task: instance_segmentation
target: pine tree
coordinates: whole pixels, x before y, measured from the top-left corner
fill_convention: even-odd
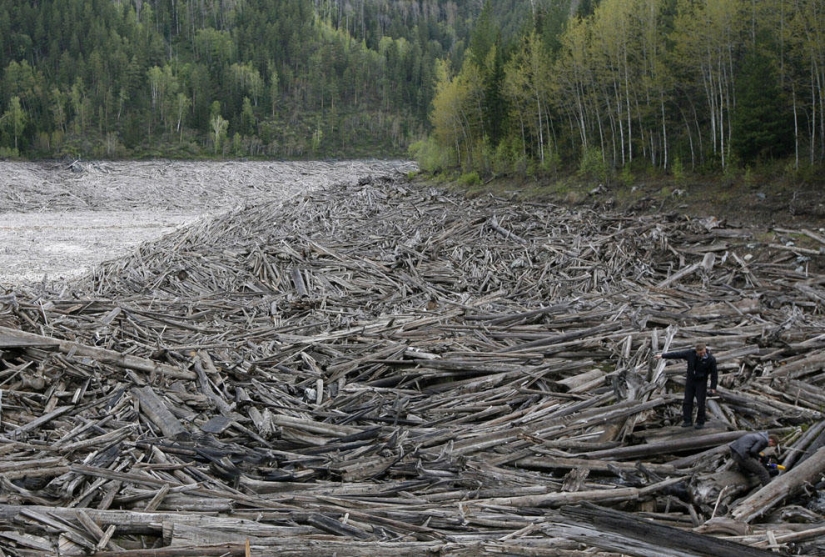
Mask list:
[[[737,78],[737,102],[733,117],[732,148],[743,163],[785,156],[793,152],[793,122],[786,98],[778,85],[777,73],[771,59],[757,49],[752,49],[746,55]]]

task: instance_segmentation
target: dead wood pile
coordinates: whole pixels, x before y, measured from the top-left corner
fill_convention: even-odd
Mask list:
[[[57,291],[23,290],[1,296],[0,548],[8,555],[379,555],[479,555],[726,555],[821,554],[825,549],[817,491],[825,463],[823,423],[825,344],[822,250],[763,240],[754,232],[681,217],[631,217],[488,197],[466,199],[392,176],[337,185],[279,202],[250,205],[145,244],[130,257],[107,262],[85,279]],[[689,346],[706,341],[720,363],[720,395],[709,402],[710,426],[701,432],[679,428],[684,363],[653,360],[655,352]],[[731,469],[723,447],[749,430],[772,430],[781,436],[786,473],[759,491]],[[798,234],[825,246],[818,232],[798,230]]]
[[[240,203],[281,200],[296,193],[345,181],[354,181],[363,176],[400,170],[412,171],[415,167],[404,161],[365,159],[350,161],[170,161],[159,160],[125,161],[19,162],[4,160],[0,177],[0,212],[152,210],[202,214],[222,213]]]

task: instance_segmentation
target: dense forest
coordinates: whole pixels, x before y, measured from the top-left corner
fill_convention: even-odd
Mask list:
[[[811,176],[825,156],[825,2],[821,0],[603,0],[564,14],[565,6],[554,2],[534,3],[533,26],[512,41],[499,41],[494,15],[483,12],[475,24],[461,66],[440,60],[432,114],[432,137],[414,146],[423,167],[434,170],[459,166],[465,171],[485,175],[519,171],[529,174],[576,170],[582,174],[602,178],[632,176],[634,172],[668,172],[676,175],[689,171],[724,173],[758,166]]]
[[[168,156],[173,157],[225,156],[294,158],[405,155],[410,141],[426,135],[434,90],[434,70],[441,59],[460,65],[470,29],[481,10],[480,1],[404,0],[43,0],[35,2],[0,1],[0,156],[46,157],[67,156],[102,157]],[[519,1],[500,2],[501,24],[518,26]]]
[[[458,169],[483,175],[506,173],[550,173],[571,169],[598,176],[638,171],[721,171],[774,160],[794,170],[819,167],[825,154],[825,0],[357,0],[41,0],[37,2],[0,1],[0,157],[251,157],[304,158],[414,155],[426,170]]]

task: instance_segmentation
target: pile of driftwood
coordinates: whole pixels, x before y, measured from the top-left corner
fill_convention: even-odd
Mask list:
[[[0,455],[0,547],[5,555],[399,555],[521,555],[552,556],[825,554],[819,485],[825,466],[825,375],[825,276],[820,274],[825,238],[814,230],[737,230],[713,219],[631,217],[488,197],[468,199],[387,175],[334,186],[287,200],[243,207],[141,246],[131,257],[106,262],[89,277],[58,289],[23,289],[0,296]],[[653,359],[662,350],[690,347],[699,340],[707,343],[720,362],[719,396],[709,402],[709,426],[702,431],[680,428],[684,363]],[[732,468],[724,447],[745,432],[770,429],[782,438],[779,460],[787,468],[764,489]]]
[[[202,215],[221,213],[242,202],[257,202],[283,199],[299,192],[353,180],[373,173],[410,172],[416,168],[407,161],[365,159],[352,161],[182,161],[147,160],[143,161],[106,161],[38,162],[4,161],[0,178],[0,212],[148,210]]]

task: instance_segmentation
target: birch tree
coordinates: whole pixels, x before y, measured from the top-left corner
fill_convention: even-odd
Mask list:
[[[218,153],[223,139],[226,137],[228,126],[228,121],[223,118],[220,111],[220,103],[216,101],[212,103],[211,110],[211,115],[210,122],[213,135],[214,147],[214,152]]]
[[[591,42],[593,70],[600,85],[601,105],[605,108],[611,130],[611,143],[614,153],[614,161],[623,166],[633,160],[633,136],[632,99],[635,93],[632,89],[636,82],[637,75],[631,59],[631,12],[634,2],[607,0],[598,6],[594,13],[592,34],[600,40]]]
[[[595,82],[590,61],[590,31],[586,20],[573,20],[561,39],[559,55],[553,69],[553,82],[557,92],[554,99],[560,111],[568,116],[572,137],[578,137],[581,153],[589,149],[589,132],[593,121],[598,120],[598,108],[593,102],[593,94]]]
[[[18,96],[13,96],[10,102],[8,110],[1,116],[0,120],[9,131],[13,138],[15,153],[18,149],[18,139],[22,134],[28,118],[26,113],[22,106]]]
[[[727,166],[730,150],[731,120],[735,101],[734,76],[735,59],[741,48],[748,21],[742,10],[742,0],[677,0],[678,14],[675,23],[675,31],[672,35],[675,45],[673,63],[686,78],[701,85],[708,117],[710,141],[713,154],[720,162],[723,169]]]
[[[798,0],[790,4],[791,15],[784,36],[789,52],[789,58],[795,62],[792,83],[792,95],[797,119],[796,135],[798,141],[806,143],[809,164],[820,162],[825,158],[825,0]],[[799,117],[803,119],[801,127],[798,122]]]
[[[444,145],[451,145],[455,152],[457,162],[465,168],[472,168],[477,154],[486,141],[484,123],[486,107],[485,82],[479,67],[472,60],[466,60],[458,75],[451,77],[448,62],[439,62],[437,70],[437,83],[431,118],[436,138]]]
[[[505,69],[505,95],[512,106],[511,118],[520,125],[520,134],[525,145],[531,144],[530,152],[539,157],[540,162],[544,163],[545,156],[549,143],[550,115],[549,111],[550,85],[550,72],[551,64],[541,38],[533,31],[525,39],[521,48],[512,58]]]

